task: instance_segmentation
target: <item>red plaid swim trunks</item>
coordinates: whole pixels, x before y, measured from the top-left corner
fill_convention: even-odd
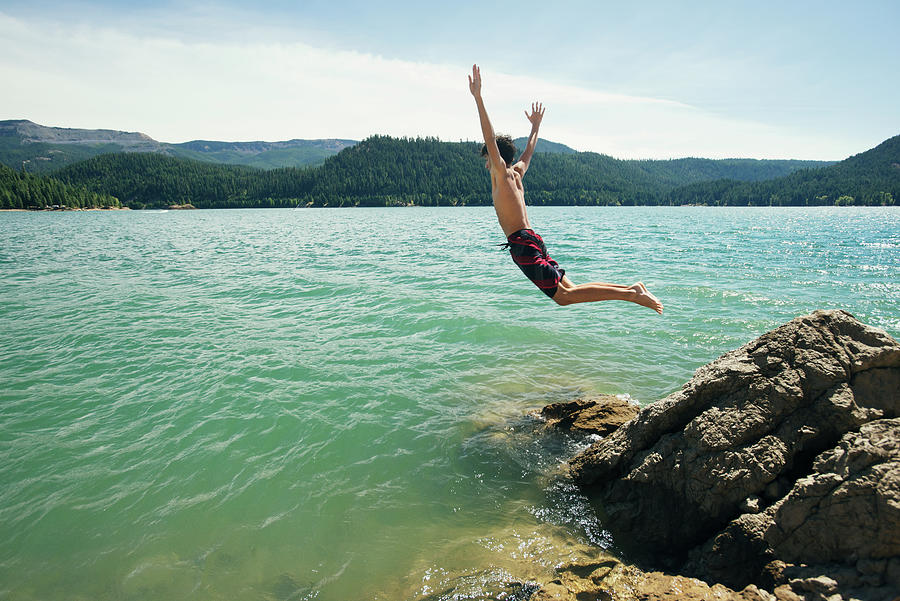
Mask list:
[[[541,290],[551,298],[557,293],[559,283],[565,274],[565,270],[559,267],[558,263],[551,258],[540,235],[530,229],[523,229],[509,235],[507,245],[513,260],[527,277]]]

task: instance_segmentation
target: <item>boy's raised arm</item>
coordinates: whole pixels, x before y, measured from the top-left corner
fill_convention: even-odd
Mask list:
[[[521,164],[521,174],[523,175],[527,170],[534,152],[538,138],[538,133],[545,109],[539,101],[532,104],[532,111],[530,116],[526,110],[526,118],[531,122],[532,126],[525,149],[519,160],[519,164]]]
[[[492,168],[496,168],[505,167],[505,163],[502,158],[496,143],[495,134],[485,108],[481,94],[482,81],[479,67],[473,64],[473,71],[471,76],[469,76],[469,88],[475,100],[478,109],[481,127],[491,164]]]

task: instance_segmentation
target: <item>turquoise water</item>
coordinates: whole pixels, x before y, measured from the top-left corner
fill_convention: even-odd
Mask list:
[[[820,308],[847,308],[863,321],[900,337],[900,209],[533,208],[532,221],[573,281],[644,282],[666,305],[664,316],[630,303],[613,302],[558,308],[526,280],[496,243],[503,242],[491,208],[143,212],[0,213],[0,599],[317,599],[321,601],[413,598],[487,566],[499,574],[547,570],[588,543],[615,545],[557,467],[585,441],[539,437],[526,413],[549,402],[598,393],[626,394],[644,404],[679,388],[696,368],[792,317]]]

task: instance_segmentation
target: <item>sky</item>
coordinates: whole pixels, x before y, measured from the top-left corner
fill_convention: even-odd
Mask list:
[[[727,157],[839,160],[864,151],[900,133],[900,3],[895,0],[682,2],[662,1],[465,2],[272,0],[261,5],[224,0],[177,2],[0,0],[0,119],[27,119],[46,126],[139,131],[159,141],[177,143],[196,139],[234,141],[338,138],[360,140],[372,135],[435,136],[446,141],[482,139],[467,79],[475,62],[481,67],[485,103],[496,131],[517,137],[529,134],[524,111],[536,100],[546,106],[540,137],[575,148],[623,158]]]

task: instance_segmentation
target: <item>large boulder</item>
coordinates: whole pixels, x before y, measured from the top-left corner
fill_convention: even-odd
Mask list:
[[[878,592],[900,589],[900,427],[900,371],[900,345],[885,332],[866,326],[844,311],[819,311],[792,321],[701,368],[681,390],[642,409],[638,416],[575,458],[571,464],[574,479],[602,508],[607,526],[623,540],[690,574],[739,589],[756,582],[772,587],[819,580],[809,571],[802,578],[790,570],[820,566],[853,588]]]

